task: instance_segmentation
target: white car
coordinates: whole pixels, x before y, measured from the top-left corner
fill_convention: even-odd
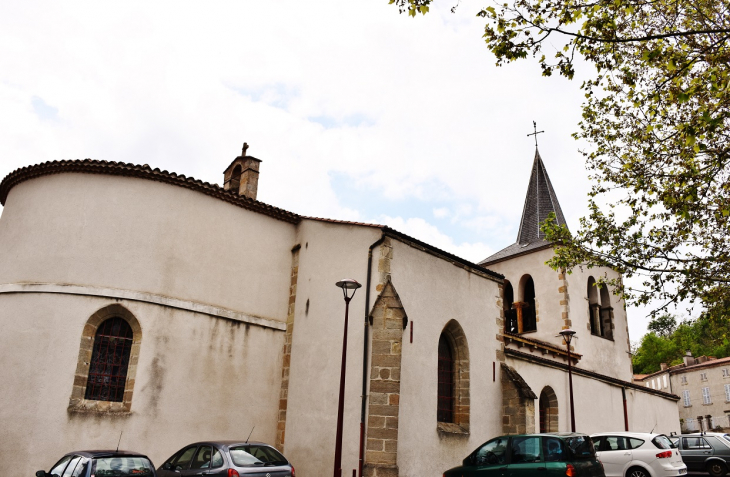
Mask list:
[[[677,448],[665,435],[661,434],[630,432],[608,432],[591,434],[597,457],[603,465],[606,477],[659,477],[682,476],[687,474],[687,469]]]

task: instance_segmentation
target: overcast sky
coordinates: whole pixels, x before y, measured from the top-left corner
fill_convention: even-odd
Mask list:
[[[462,0],[454,15],[449,10],[457,1],[439,0],[428,15],[410,19],[385,0],[187,2],[2,2],[0,13],[0,178],[19,167],[51,160],[89,158],[145,164],[221,185],[223,171],[247,141],[250,154],[262,160],[258,199],[303,215],[382,223],[476,263],[515,241],[535,150],[532,121],[537,120],[539,148],[570,228],[576,231],[579,217],[586,213],[587,175],[577,141],[571,138],[580,118],[580,79],[543,78],[535,61],[526,61],[499,68],[482,40],[483,21],[475,16],[482,3]],[[636,340],[646,331],[645,311],[629,309],[631,340]]]

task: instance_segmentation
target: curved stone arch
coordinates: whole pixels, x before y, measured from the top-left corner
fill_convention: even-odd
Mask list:
[[[113,304],[104,307],[91,315],[84,326],[81,339],[77,364],[69,407],[69,411],[126,412],[130,412],[142,335],[142,330],[138,320],[130,311],[120,304]],[[95,337],[99,327],[105,320],[119,316],[130,325],[133,333],[133,339],[127,371],[123,402],[116,402],[85,400],[85,395]]]
[[[559,431],[558,401],[557,396],[553,389],[549,386],[545,386],[540,393],[539,402],[539,433],[555,432]]]
[[[469,352],[467,339],[462,327],[456,320],[452,319],[445,326],[439,336],[439,341],[443,336],[449,344],[452,353],[454,369],[454,416],[453,423],[468,433],[470,420],[470,371]]]

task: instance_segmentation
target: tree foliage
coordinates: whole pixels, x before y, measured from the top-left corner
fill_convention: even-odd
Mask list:
[[[713,356],[719,358],[730,356],[730,337],[727,332],[730,328],[730,319],[727,314],[712,317],[705,314],[695,321],[684,320],[670,334],[659,334],[671,328],[677,322],[674,316],[666,314],[652,320],[649,325],[650,332],[644,335],[639,346],[633,353],[633,364],[634,372],[638,374],[649,374],[660,370],[660,363],[666,363],[672,365],[681,364],[684,356],[687,351],[691,352],[693,356]]]
[[[580,58],[589,78],[580,85],[585,94],[579,131],[573,137],[587,141],[589,148],[583,152],[592,182],[588,215],[580,221],[580,230],[574,235],[552,223],[544,227],[549,239],[560,244],[550,266],[569,269],[582,265],[612,267],[626,277],[639,276],[641,285],[630,288],[619,280],[609,283],[628,301],[642,305],[659,298],[665,305],[653,311],[657,316],[671,302],[701,299],[709,307],[730,303],[730,160],[730,3],[725,0],[512,0],[483,8],[478,14],[486,20],[484,39],[500,65],[530,56],[536,59],[546,77],[556,73],[572,79]],[[390,0],[411,15],[426,13],[432,0]]]

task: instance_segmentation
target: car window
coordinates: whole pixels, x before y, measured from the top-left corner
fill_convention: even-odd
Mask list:
[[[540,451],[540,437],[516,437],[512,439],[511,454],[511,463],[529,463],[538,462],[541,460]]]
[[[138,477],[153,476],[153,466],[149,459],[142,457],[133,457],[124,456],[120,457],[108,457],[93,459],[92,472],[96,477]]]
[[[627,438],[622,436],[605,436],[600,451],[616,451],[627,450],[631,448]]]
[[[210,467],[210,461],[212,454],[212,446],[201,446],[196,453],[191,465],[190,469],[204,469]]]
[[[706,440],[700,437],[683,437],[683,448],[687,450],[698,449],[707,449],[711,447]]]
[[[77,464],[78,464],[82,457],[78,456],[74,456],[71,461],[70,461],[63,474],[62,473],[62,477],[70,477]]]
[[[85,458],[81,458],[81,460],[77,463],[75,468],[73,472],[71,473],[71,477],[79,477],[86,474],[86,471],[88,467],[90,460],[91,459]]]
[[[653,438],[651,442],[656,447],[660,449],[672,449],[676,447],[668,437],[664,435],[658,435]]]
[[[506,452],[508,441],[508,436],[503,436],[492,440],[484,444],[474,452],[473,464],[479,466],[490,465],[506,464]]]
[[[672,444],[674,447],[678,447],[679,445],[679,438],[677,437],[671,437],[670,440]]]
[[[211,467],[213,468],[217,468],[223,466],[224,462],[223,457],[221,453],[218,449],[214,449],[214,451],[211,462]]]
[[[631,449],[636,449],[642,446],[645,441],[643,439],[635,438],[630,437],[629,439],[628,437],[629,447]]]
[[[595,450],[591,440],[588,436],[582,435],[566,438],[564,440],[571,454],[573,460],[590,460],[595,458]]]
[[[64,469],[73,456],[68,455],[62,458],[53,466],[49,472],[51,475],[60,476],[62,475]]]
[[[602,438],[602,436],[591,437],[593,445],[596,449],[600,449],[600,442]]]
[[[277,451],[269,446],[245,445],[230,448],[230,455],[235,465],[240,466],[246,466],[270,464],[271,465],[283,465],[287,464],[286,458]]]
[[[567,456],[567,450],[562,440],[554,437],[543,437],[543,453],[546,462],[558,462],[565,461]]]
[[[181,451],[175,459],[172,464],[173,468],[179,467],[183,470],[188,469],[193,457],[195,451],[198,446],[191,446]]]

